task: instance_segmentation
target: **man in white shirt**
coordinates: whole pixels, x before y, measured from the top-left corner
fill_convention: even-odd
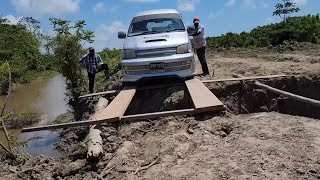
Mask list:
[[[192,27],[195,31],[196,32],[190,35],[193,36],[194,46],[195,49],[199,60],[201,64],[203,73],[202,75],[204,76],[209,75],[209,72],[207,64],[205,55],[206,47],[206,39],[204,33],[204,27],[201,23],[200,25],[200,21],[198,17],[195,17],[193,20],[194,25]]]

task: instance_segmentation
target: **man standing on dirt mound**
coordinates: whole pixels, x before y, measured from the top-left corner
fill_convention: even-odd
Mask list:
[[[200,25],[200,21],[198,17],[195,17],[193,20],[193,28],[191,25],[191,28],[196,32],[190,35],[193,36],[194,46],[195,49],[199,60],[201,64],[203,73],[202,75],[204,76],[209,75],[209,72],[207,64],[205,55],[206,47],[206,41],[204,33],[204,27],[201,23]]]
[[[99,72],[104,71],[105,74],[107,79],[109,78],[109,69],[107,64],[103,64],[103,62],[100,56],[101,55],[96,54],[94,48],[90,47],[89,49],[89,53],[88,53],[81,58],[80,63],[83,67],[86,67],[88,75],[89,83],[89,92],[92,93],[94,92],[94,86],[95,78],[95,74]]]

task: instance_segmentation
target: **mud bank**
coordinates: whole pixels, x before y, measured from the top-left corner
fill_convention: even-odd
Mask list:
[[[194,116],[178,116],[138,122],[126,123],[103,124],[99,127],[102,131],[103,145],[105,156],[98,162],[94,163],[86,161],[86,155],[85,138],[88,132],[88,127],[70,128],[62,131],[61,140],[56,146],[65,153],[65,157],[58,159],[42,156],[36,157],[21,166],[3,166],[0,175],[6,179],[54,179],[199,179],[205,179],[209,177],[213,179],[315,179],[320,178],[320,121],[320,110],[315,107],[285,98],[258,88],[251,82],[222,83],[208,84],[209,89],[228,107],[228,113],[223,116],[208,114],[200,117]],[[138,91],[126,114],[132,114],[190,108],[192,105],[186,90],[183,86],[158,89]],[[320,99],[320,78],[316,77],[301,76],[260,81],[276,88],[315,99]]]

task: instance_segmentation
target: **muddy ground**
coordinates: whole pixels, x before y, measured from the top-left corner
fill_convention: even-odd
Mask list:
[[[66,153],[65,157],[58,159],[42,156],[32,158],[24,164],[19,166],[2,165],[0,169],[0,178],[5,179],[282,179],[320,179],[320,108],[287,99],[255,87],[252,82],[227,82],[207,85],[227,107],[226,113],[191,116],[180,116],[130,123],[121,123],[110,125],[105,124],[101,126],[105,156],[97,163],[86,162],[86,154],[85,139],[88,128],[72,128],[62,131],[62,138],[57,147]],[[316,50],[297,52],[256,52],[233,49],[206,53],[211,73],[214,69],[214,77],[203,77],[205,79],[232,77],[232,72],[246,76],[257,75],[280,74],[284,73],[292,76],[288,77],[261,81],[274,87],[312,98],[320,100],[320,61]],[[178,109],[191,107],[190,100],[184,87],[171,87],[164,89],[138,92],[128,110],[127,114]],[[108,86],[119,87],[119,80]],[[199,65],[196,72],[201,72]]]

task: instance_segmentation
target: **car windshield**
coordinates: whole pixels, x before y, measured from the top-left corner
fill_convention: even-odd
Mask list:
[[[151,17],[147,17],[141,18],[141,17],[138,19],[134,19],[129,28],[128,35],[129,36],[133,36],[150,34],[154,34],[166,32],[180,31],[184,31],[186,29],[185,28],[181,19],[176,17],[155,17],[157,18]]]

